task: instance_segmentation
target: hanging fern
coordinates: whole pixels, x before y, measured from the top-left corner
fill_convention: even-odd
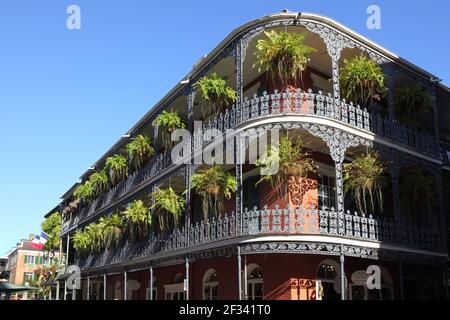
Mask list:
[[[90,236],[85,230],[81,229],[76,231],[73,237],[73,243],[74,249],[81,255],[83,255],[88,254],[92,247],[92,240]]]
[[[177,129],[182,129],[186,127],[184,122],[177,112],[170,112],[164,111],[158,115],[153,123],[153,127],[159,126],[162,130],[162,137],[165,150],[169,150],[173,146],[173,142],[171,140],[171,136],[173,132]]]
[[[411,125],[416,127],[420,127],[420,124],[414,120],[414,116],[424,111],[430,110],[432,105],[432,98],[425,87],[418,83],[409,83],[407,84],[395,89],[394,102],[394,106],[395,114],[398,119]]]
[[[112,184],[115,185],[121,181],[128,177],[128,168],[127,159],[123,156],[119,155],[115,155],[106,159],[106,170],[108,170],[109,176]]]
[[[152,146],[149,138],[142,135],[138,135],[135,139],[126,146],[126,150],[130,163],[132,163],[135,169],[139,169],[143,167],[148,160],[153,156],[154,152],[153,146]]]
[[[141,200],[134,200],[122,214],[124,220],[130,233],[132,238],[136,240],[142,239],[148,235],[152,220],[149,208],[145,206],[144,202]]]
[[[116,213],[108,217],[104,217],[100,218],[99,222],[103,227],[103,246],[107,248],[112,248],[117,245],[122,237],[124,227],[124,223],[120,215]]]
[[[168,187],[170,188],[164,189],[157,188],[152,194],[154,200],[154,204],[151,208],[157,212],[161,230],[164,231],[168,225],[169,214],[173,217],[174,225],[175,229],[179,228],[178,227],[179,220],[185,210],[186,202],[184,198],[176,194],[172,187]]]
[[[87,181],[83,184],[78,186],[75,190],[73,195],[77,200],[86,204],[87,204],[94,198],[95,194],[94,188],[91,183],[90,181]]]
[[[201,78],[198,82],[194,84],[194,88],[198,89],[201,96],[205,101],[209,102],[209,109],[206,109],[202,104],[202,113],[205,118],[213,119],[219,115],[224,109],[226,107],[236,102],[237,96],[236,91],[227,84],[227,79],[220,77],[217,73],[213,73],[210,77],[205,76]]]
[[[305,70],[311,54],[317,50],[305,44],[305,39],[306,35],[301,33],[287,32],[279,32],[272,30],[264,32],[266,39],[262,39],[257,42],[255,54],[257,61],[252,67],[259,66],[259,72],[266,71],[275,83],[278,78],[285,85],[297,86],[298,76],[301,72]]]
[[[385,166],[380,162],[378,153],[367,153],[366,155],[360,156],[355,159],[350,163],[345,163],[343,166],[343,173],[344,193],[351,191],[355,199],[358,211],[368,214],[375,212],[375,203],[377,203],[380,210],[383,210],[383,195],[382,190],[386,182],[384,174],[386,170]]]
[[[102,194],[108,189],[109,185],[108,180],[108,176],[105,170],[100,171],[102,172],[96,172],[91,175],[89,181],[93,189],[93,191],[96,197],[100,196]]]
[[[58,212],[53,213],[41,223],[42,230],[49,235],[49,239],[45,245],[45,250],[52,251],[58,248],[60,243],[60,236],[62,219],[61,218],[61,214]]]
[[[223,199],[230,199],[232,195],[236,190],[237,186],[235,177],[226,172],[223,166],[219,165],[215,165],[208,169],[202,170],[192,175],[191,180],[191,188],[197,192],[202,198],[202,202],[204,218],[207,219],[211,211],[216,217],[222,213],[223,209]]]
[[[362,107],[368,107],[373,98],[380,100],[382,95],[386,92],[385,83],[385,77],[383,72],[380,67],[376,62],[364,55],[360,55],[352,59],[344,61],[344,66],[340,69],[340,74],[341,96]]]
[[[285,136],[279,140],[279,146],[269,146],[260,159],[256,161],[256,166],[260,167],[265,170],[261,171],[262,178],[255,184],[257,185],[264,181],[268,181],[276,191],[279,198],[287,200],[288,190],[288,180],[291,176],[300,177],[305,177],[308,173],[316,171],[317,167],[313,159],[310,158],[310,153],[304,150],[303,142],[299,137],[294,143],[289,137]],[[273,172],[274,169],[278,169],[277,172]]]

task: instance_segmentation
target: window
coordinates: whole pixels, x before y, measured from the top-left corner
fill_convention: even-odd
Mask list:
[[[165,285],[165,294],[166,300],[184,300],[186,299],[185,295],[184,286],[184,276],[180,273],[175,277],[174,284],[169,285]]]
[[[263,278],[262,269],[257,265],[250,265],[248,269],[247,284],[247,292],[248,296],[247,299],[250,300],[263,300],[264,296],[263,285]]]
[[[318,269],[316,273],[316,277],[320,295],[316,295],[318,300],[339,300],[340,296],[339,295],[334,288],[334,282],[340,271],[339,267],[335,261],[329,260],[325,260],[320,264]]]
[[[30,282],[34,280],[34,273],[32,272],[25,272],[24,275],[24,282]]]
[[[334,207],[332,208],[336,208],[335,191],[335,178],[324,175],[319,174],[318,179],[318,192],[319,208],[325,207],[329,208]]]
[[[25,255],[25,264],[30,265],[34,265],[35,263],[35,258],[37,258],[37,257],[30,255]]]
[[[211,269],[205,273],[205,275],[203,281],[203,300],[218,300],[219,298],[219,292],[218,294],[219,284],[217,278],[217,274],[215,270]]]

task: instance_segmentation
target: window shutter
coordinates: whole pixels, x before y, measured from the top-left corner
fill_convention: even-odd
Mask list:
[[[26,265],[27,261],[27,255],[24,255],[24,262]]]

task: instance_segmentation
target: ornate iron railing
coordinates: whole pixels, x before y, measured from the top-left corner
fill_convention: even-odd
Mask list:
[[[355,106],[352,102],[348,103],[344,100],[336,103],[330,93],[325,94],[321,91],[315,93],[310,89],[306,92],[300,89],[283,92],[275,91],[271,94],[265,92],[261,95],[254,94],[253,98],[246,97],[242,104],[231,106],[213,120],[203,124],[202,128],[198,128],[193,141],[195,148],[199,147],[210,141],[210,137],[203,135],[211,129],[222,131],[232,129],[245,122],[269,116],[288,115],[312,115],[334,120],[381,136],[388,139],[408,146],[422,152],[439,155],[439,145],[436,139],[431,135],[383,118],[378,114],[372,114],[359,106]]]
[[[266,206],[262,210],[254,209],[235,214],[225,215],[217,219],[213,218],[193,224],[187,221],[184,226],[168,235],[151,235],[148,240],[138,243],[126,241],[112,250],[106,250],[98,254],[94,254],[77,260],[77,265],[84,269],[95,268],[165,253],[175,253],[180,250],[198,247],[236,238],[266,235],[308,235],[329,236],[404,246],[411,248],[439,251],[445,251],[446,245],[444,237],[438,232],[428,228],[420,228],[407,223],[397,223],[383,218],[375,219],[371,216],[360,215],[348,213],[340,214],[333,209],[307,209],[299,207],[295,209],[291,207],[283,208],[276,206],[272,210]]]

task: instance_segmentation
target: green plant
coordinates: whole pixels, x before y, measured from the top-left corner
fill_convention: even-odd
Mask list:
[[[261,73],[261,70],[267,71],[275,83],[276,79],[280,79],[284,85],[289,85],[296,86],[299,74],[306,69],[306,65],[311,54],[317,50],[305,44],[305,39],[306,35],[301,33],[279,32],[273,30],[265,32],[266,38],[258,41],[255,53],[257,60],[253,67],[258,66]]]
[[[304,150],[303,141],[299,138],[294,142],[287,136],[280,137],[279,146],[269,146],[263,154],[260,159],[256,161],[256,166],[260,167],[264,170],[261,171],[261,179],[255,184],[257,185],[264,181],[268,181],[276,191],[279,198],[286,199],[289,187],[287,181],[291,176],[298,177],[305,177],[310,172],[315,172],[317,168],[314,162],[314,160],[309,157],[310,153]]]
[[[237,98],[237,94],[235,90],[228,85],[226,79],[221,77],[217,73],[213,73],[210,77],[205,76],[201,78],[198,82],[194,84],[194,88],[198,89],[201,96],[205,101],[209,102],[209,110],[205,110],[204,106],[202,104],[202,112],[204,117],[214,118],[220,114],[226,106],[235,103]]]
[[[165,150],[169,150],[173,144],[171,140],[171,135],[176,129],[180,129],[185,128],[185,124],[181,117],[179,116],[177,112],[170,112],[164,111],[158,115],[153,123],[154,127],[158,126],[162,128],[162,137]]]
[[[155,210],[158,214],[158,219],[160,224],[160,228],[163,232],[168,224],[169,213],[172,217],[174,222],[175,229],[176,227],[177,229],[179,220],[181,216],[185,209],[186,202],[184,198],[178,195],[173,189],[170,187],[166,189],[155,188],[157,189],[151,194],[154,200],[154,205],[150,208]]]
[[[223,208],[223,198],[230,199],[233,192],[236,192],[237,187],[235,177],[226,172],[223,166],[219,165],[213,165],[211,168],[199,171],[199,172],[192,175],[191,180],[191,189],[195,190],[202,198],[202,202],[204,218],[207,219],[210,212],[213,212],[216,216],[222,212]]]
[[[90,239],[90,248],[89,248],[91,252],[96,252],[100,251],[103,247],[104,241],[104,226],[103,221],[99,221],[98,223],[92,223],[88,225],[85,227],[85,231],[88,236]]]
[[[153,146],[151,145],[150,138],[146,137],[142,135],[138,135],[135,139],[126,146],[126,151],[128,155],[129,161],[133,164],[134,168],[139,169],[153,156],[154,152]]]
[[[413,119],[412,121],[413,116],[423,111],[431,109],[432,103],[432,98],[424,86],[418,83],[408,83],[395,89],[394,104],[394,108],[396,117],[402,120],[410,122],[412,125]]]
[[[123,156],[119,155],[115,155],[106,159],[106,168],[108,171],[110,179],[112,184],[115,185],[121,181],[128,177],[128,168],[127,159]]]
[[[366,153],[368,154],[359,156],[350,163],[345,163],[343,166],[343,171],[344,193],[351,191],[355,199],[357,207],[359,211],[367,214],[375,212],[375,203],[377,203],[380,210],[383,210],[383,197],[382,190],[386,181],[385,174],[386,170],[385,166],[380,162],[378,153]],[[370,207],[367,206],[369,202]]]
[[[380,96],[385,93],[385,77],[383,72],[380,67],[376,62],[364,55],[360,55],[348,60],[344,60],[344,66],[340,69],[340,74],[341,96],[362,107],[367,107],[371,103],[372,99],[380,99]]]
[[[124,227],[124,223],[120,215],[117,213],[108,217],[104,217],[100,218],[99,222],[103,227],[103,243],[104,247],[111,248],[118,244],[122,236]]]
[[[122,214],[123,218],[127,225],[127,227],[133,239],[140,239],[148,235],[149,229],[152,223],[152,219],[149,208],[146,206],[142,200],[134,200]]]
[[[54,252],[53,251],[59,247],[60,242],[61,220],[62,222],[61,216],[62,215],[58,212],[53,213],[41,223],[42,230],[49,235],[49,239],[45,245],[45,250]]]
[[[80,229],[75,232],[75,233],[73,237],[73,244],[74,248],[77,252],[78,253],[82,255],[89,253],[93,245],[92,244],[92,239],[89,234],[84,230],[86,229]]]
[[[93,187],[90,181],[86,181],[84,184],[80,185],[75,189],[74,194],[73,194],[76,199],[84,203],[88,203],[94,198],[95,194],[94,188]]]
[[[103,171],[93,173],[90,177],[89,181],[93,189],[93,191],[96,197],[100,196],[102,194],[107,190],[109,186],[108,181],[108,176],[105,170],[101,170]]]
[[[419,167],[415,166],[410,170],[404,172],[399,180],[399,187],[400,201],[403,209],[414,217],[416,217],[422,204],[427,204],[433,206],[437,205],[437,198],[434,178]]]

